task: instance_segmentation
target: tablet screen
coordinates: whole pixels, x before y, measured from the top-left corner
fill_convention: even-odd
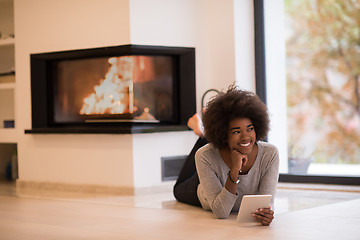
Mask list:
[[[244,195],[241,203],[237,218],[237,222],[244,223],[259,223],[253,218],[252,213],[255,212],[257,209],[262,208],[267,208],[269,207],[272,196],[273,195]]]

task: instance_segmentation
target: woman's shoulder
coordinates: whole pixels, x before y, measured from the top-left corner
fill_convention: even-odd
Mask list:
[[[276,146],[270,143],[261,141],[258,141],[258,145],[262,150],[263,152],[267,152],[278,153],[278,150]]]
[[[197,151],[195,155],[195,160],[198,161],[200,160],[198,159],[208,159],[208,161],[212,159],[215,159],[218,154],[218,150],[210,143],[207,144],[199,149]]]

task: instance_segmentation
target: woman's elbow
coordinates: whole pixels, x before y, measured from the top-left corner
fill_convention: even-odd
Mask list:
[[[217,218],[222,219],[227,219],[229,217],[230,213],[227,213],[223,211],[219,211],[213,210],[213,212],[216,216]]]

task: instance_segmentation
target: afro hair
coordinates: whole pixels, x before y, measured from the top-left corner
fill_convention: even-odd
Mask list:
[[[227,140],[228,138],[228,130],[230,121],[236,118],[249,118],[252,122],[254,126],[256,135],[256,140],[262,140],[266,138],[269,130],[269,117],[267,108],[257,95],[249,91],[242,90],[238,89],[235,85],[231,85],[226,92],[221,92],[209,101],[206,107],[206,110],[203,116],[203,123],[205,131],[205,138],[217,148],[223,148],[228,146]]]

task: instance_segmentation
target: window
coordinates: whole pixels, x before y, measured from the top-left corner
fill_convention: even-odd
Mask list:
[[[308,181],[319,181],[339,183],[359,184],[360,168],[360,66],[359,58],[360,44],[358,40],[360,36],[360,23],[356,20],[360,10],[360,2],[353,0],[339,1],[293,0],[274,0],[260,1],[254,0],[255,14],[255,27],[257,21],[263,17],[263,35],[259,34],[261,28],[257,27],[255,37],[257,38],[256,47],[259,52],[259,42],[264,45],[265,62],[263,66],[256,64],[257,80],[257,85],[266,86],[266,100],[272,119],[272,130],[269,135],[269,141],[278,146],[280,151],[280,172],[284,175],[283,179],[300,179]],[[258,71],[265,72],[264,77],[259,77]],[[262,57],[260,53],[256,53],[256,58]],[[262,7],[264,15],[260,16]]]

